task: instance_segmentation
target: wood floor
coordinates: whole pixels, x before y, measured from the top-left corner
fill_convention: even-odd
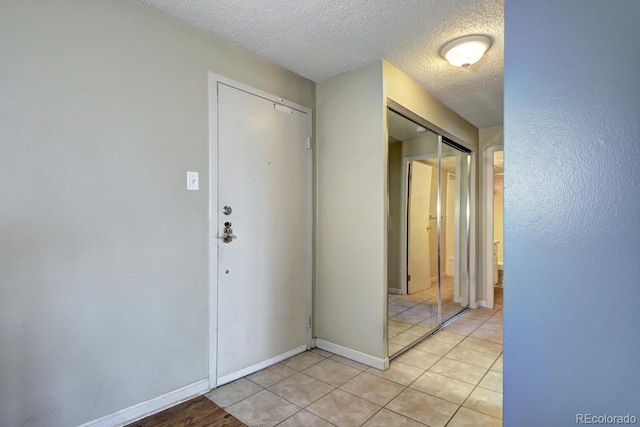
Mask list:
[[[201,396],[178,405],[143,419],[128,425],[127,427],[248,427],[205,397]]]

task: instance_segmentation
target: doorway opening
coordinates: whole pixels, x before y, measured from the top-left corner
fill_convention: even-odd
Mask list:
[[[493,171],[493,238],[494,242],[493,261],[494,304],[501,304],[504,285],[504,150],[499,150],[494,152]]]
[[[504,286],[504,231],[503,227],[504,221],[504,151],[502,146],[488,147],[484,155],[484,167],[483,186],[485,206],[484,213],[484,229],[485,239],[483,261],[483,292],[485,296],[481,303],[484,307],[493,308],[496,303],[502,305],[502,298]]]

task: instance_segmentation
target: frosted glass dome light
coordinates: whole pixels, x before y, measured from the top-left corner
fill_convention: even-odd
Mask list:
[[[467,36],[453,40],[445,45],[441,51],[441,55],[452,65],[458,67],[467,67],[475,63],[481,59],[484,54],[489,48],[491,44],[491,40],[485,36],[473,35],[475,36]]]

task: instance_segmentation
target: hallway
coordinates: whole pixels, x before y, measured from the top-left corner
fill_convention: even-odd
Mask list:
[[[497,299],[495,309],[481,309],[469,311],[446,328],[393,361],[388,371],[381,371],[319,349],[311,350],[212,391],[205,396],[249,426],[349,426],[386,427],[400,426],[417,427],[502,426],[502,412],[503,322],[502,299]]]

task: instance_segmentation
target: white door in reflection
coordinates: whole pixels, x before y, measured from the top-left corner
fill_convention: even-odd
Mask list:
[[[407,266],[408,276],[408,294],[414,294],[431,287],[430,251],[429,235],[433,230],[429,223],[429,218],[432,182],[432,167],[419,161],[410,161],[409,166],[408,217],[408,230],[407,234],[408,248]]]

